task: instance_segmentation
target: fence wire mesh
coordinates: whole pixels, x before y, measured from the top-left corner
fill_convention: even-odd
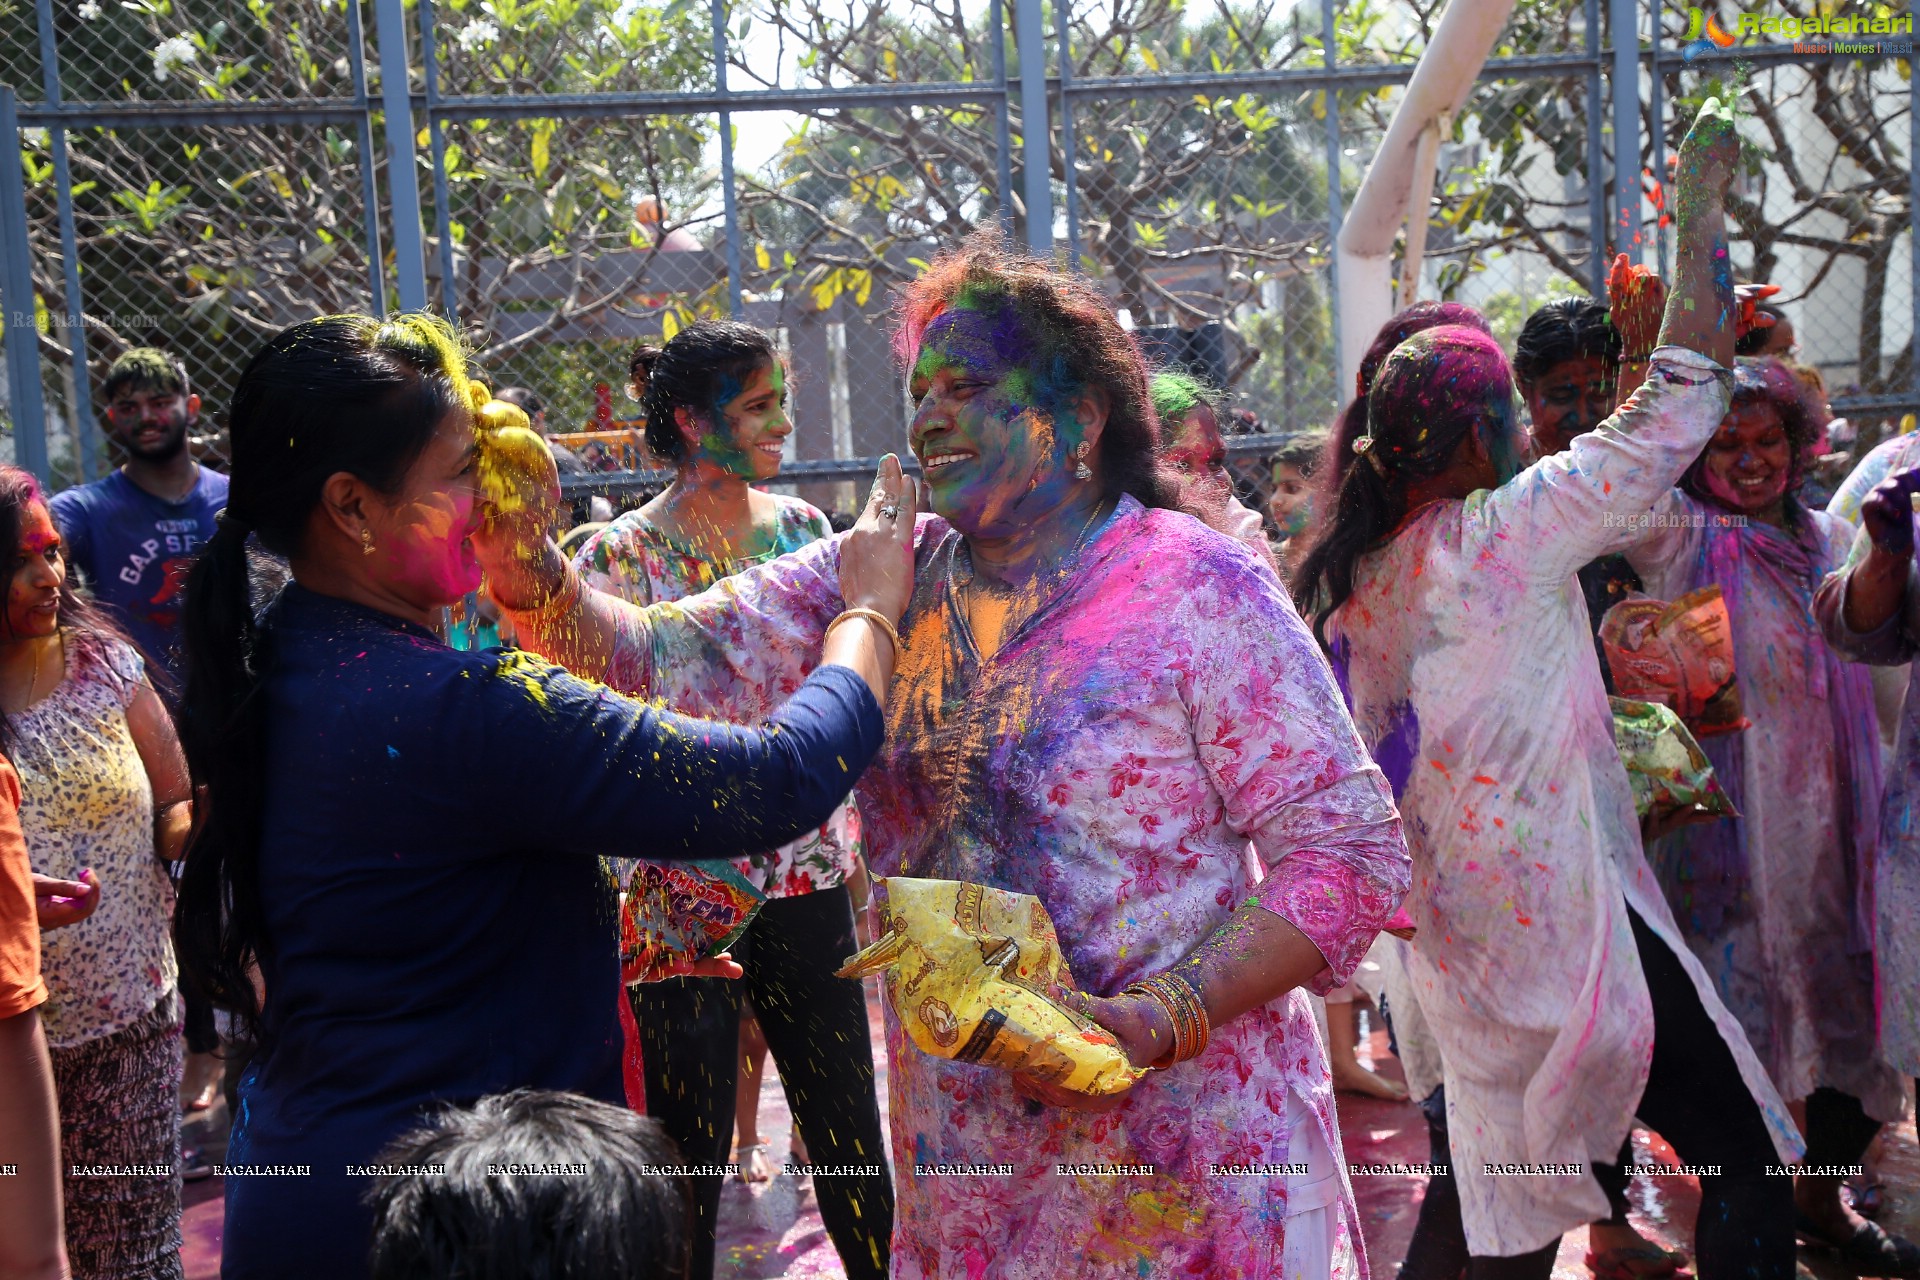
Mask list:
[[[903,446],[908,404],[889,341],[893,292],[942,247],[1002,215],[1016,239],[1032,239],[1015,4],[906,0],[829,9],[801,0],[746,0],[727,8],[617,0],[409,0],[405,28],[414,120],[397,135],[419,180],[428,301],[459,321],[492,385],[530,388],[601,480],[630,498],[661,482],[634,444],[638,408],[624,393],[629,352],[703,317],[734,315],[771,330],[793,363],[795,485],[830,510],[854,505],[853,461]],[[0,0],[0,72],[31,118],[21,137],[41,367],[56,482],[96,473],[113,458],[77,396],[129,345],[157,342],[182,356],[215,424],[238,367],[269,331],[310,314],[398,306],[386,210],[369,217],[367,192],[388,189],[374,5],[350,0],[142,0],[45,4],[64,100],[174,113],[147,121],[52,113],[35,4]],[[1155,358],[1205,372],[1230,398],[1243,500],[1262,506],[1275,483],[1271,441],[1323,429],[1341,407],[1333,239],[1443,9],[1445,0],[1308,0],[1292,6],[1079,0],[1044,21],[1053,240],[1125,310]],[[1776,50],[1753,71],[1744,120],[1748,166],[1733,208],[1738,273],[1779,283],[1801,350],[1836,395],[1856,394],[1870,435],[1914,405],[1909,74],[1905,58],[1787,60]],[[1613,6],[1592,0],[1521,0],[1478,84],[1442,139],[1417,294],[1479,305],[1505,343],[1542,301],[1592,289],[1611,251]],[[1725,85],[1729,63],[1679,61],[1685,6],[1638,5],[1642,136],[1627,163],[1641,172],[1650,256],[1666,252],[1666,168],[1698,98]],[[69,298],[49,121],[66,120],[80,296]],[[305,113],[235,125],[214,116],[248,104]],[[76,369],[67,312],[82,314],[89,367]],[[722,121],[730,127],[732,183],[722,165]]]

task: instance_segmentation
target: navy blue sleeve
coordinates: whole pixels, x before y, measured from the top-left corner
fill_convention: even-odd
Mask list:
[[[53,497],[48,504],[49,513],[65,544],[65,555],[69,565],[80,569],[91,585],[97,582],[86,496],[81,488],[71,488]]]
[[[477,736],[514,798],[489,809],[500,825],[494,834],[519,847],[664,860],[727,857],[778,847],[819,826],[845,798],[882,743],[885,719],[867,684],[847,667],[823,666],[815,671],[764,727],[743,727],[696,719],[627,698],[523,654],[505,653],[481,680]]]

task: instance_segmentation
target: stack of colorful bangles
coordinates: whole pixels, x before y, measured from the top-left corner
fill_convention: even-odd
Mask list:
[[[1160,1003],[1167,1013],[1173,1029],[1174,1041],[1171,1053],[1151,1064],[1154,1069],[1160,1069],[1196,1058],[1204,1049],[1210,1039],[1210,1021],[1205,1007],[1194,988],[1184,979],[1172,973],[1164,973],[1127,986],[1123,993],[1148,996]]]

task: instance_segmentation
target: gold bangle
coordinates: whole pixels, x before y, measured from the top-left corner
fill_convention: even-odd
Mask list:
[[[1159,997],[1174,1015],[1176,1034],[1174,1063],[1183,1062],[1196,1057],[1204,1050],[1210,1039],[1210,1018],[1198,994],[1186,979],[1171,972],[1150,977],[1141,985]]]
[[[894,659],[897,663],[903,651],[901,640],[893,623],[877,610],[863,607],[852,607],[846,609],[828,624],[822,641],[830,637],[835,627],[852,618],[862,618],[871,622],[883,631],[893,648]]]

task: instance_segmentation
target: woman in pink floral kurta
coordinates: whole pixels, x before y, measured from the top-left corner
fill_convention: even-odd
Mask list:
[[[871,862],[879,874],[965,879],[1038,896],[1052,915],[1079,986],[1105,996],[1181,961],[1252,904],[1297,928],[1325,960],[1314,989],[1345,981],[1408,886],[1407,854],[1385,780],[1360,745],[1323,657],[1274,576],[1248,550],[1192,519],[1123,494],[1098,506],[1029,614],[984,646],[965,605],[981,544],[940,517],[921,520],[915,591],[889,705],[889,744],[859,786]],[[1365,1260],[1342,1160],[1326,1060],[1304,992],[1296,987],[1221,1025],[1200,1057],[1145,1076],[1114,1109],[1101,1115],[1032,1102],[1005,1072],[920,1054],[889,1013],[890,1106],[899,1184],[893,1274],[913,1278],[1365,1276]],[[683,602],[637,612],[595,593],[547,634],[570,662],[603,663],[609,684],[675,702],[713,681],[738,681],[775,706],[814,661],[823,628],[841,611],[837,540],[817,543]],[[572,625],[615,638],[594,654],[564,640]],[[1013,427],[1046,433],[1055,421],[1027,403]],[[1071,470],[1073,438],[1047,442]],[[998,1166],[979,1176],[949,1175],[954,1165]],[[916,448],[933,457],[916,420]]]

